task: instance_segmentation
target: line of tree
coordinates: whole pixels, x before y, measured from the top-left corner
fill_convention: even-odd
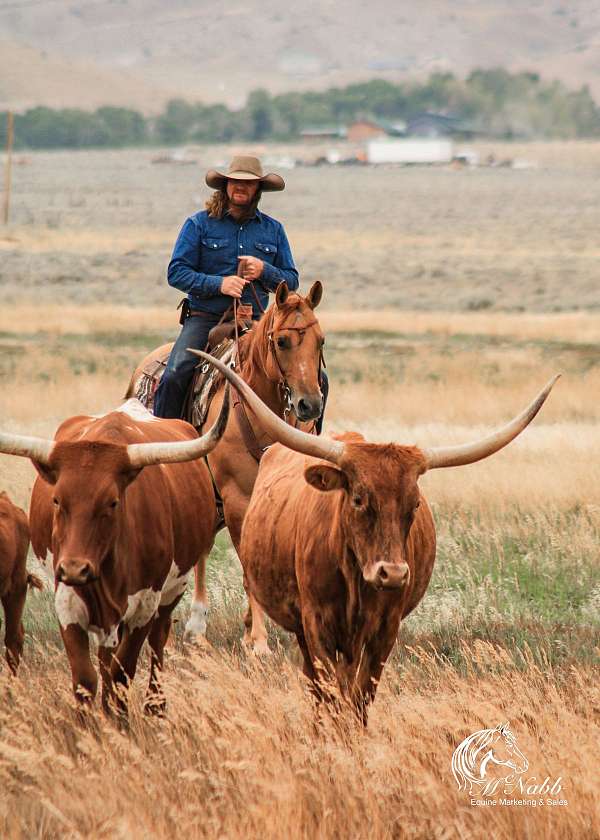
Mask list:
[[[170,101],[159,116],[146,118],[135,110],[106,106],[93,112],[76,109],[55,109],[37,107],[15,116],[15,145],[19,148],[39,149],[183,144],[237,141],[295,140],[306,127],[343,126],[358,118],[372,118],[385,122],[406,120],[421,112],[449,113],[480,134],[501,138],[579,138],[600,136],[600,111],[587,86],[572,92],[561,83],[544,81],[535,73],[510,73],[502,69],[474,70],[465,80],[448,73],[434,73],[426,81],[395,84],[380,79],[321,91],[297,92],[273,95],[262,89],[250,93],[242,110],[232,110],[223,104],[195,104],[179,99]],[[6,134],[6,114],[0,114],[0,143]]]

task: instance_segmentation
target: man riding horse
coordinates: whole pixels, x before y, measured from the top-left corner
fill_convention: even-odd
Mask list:
[[[285,282],[289,291],[295,291],[300,284],[283,224],[257,209],[263,191],[282,191],[286,184],[281,176],[271,173],[264,175],[260,161],[252,156],[237,156],[232,160],[227,173],[211,169],[206,174],[206,184],[216,191],[206,204],[206,209],[195,214],[186,220],[177,239],[168,269],[168,283],[188,295],[183,307],[181,332],[173,347],[154,400],[154,415],[166,418],[180,418],[189,386],[198,360],[187,348],[205,349],[210,330],[223,321],[235,301],[239,301],[237,315],[258,320],[267,307],[269,292],[275,292],[280,283]],[[322,371],[320,384],[325,405],[329,382]],[[317,423],[317,434],[321,431],[322,414]]]

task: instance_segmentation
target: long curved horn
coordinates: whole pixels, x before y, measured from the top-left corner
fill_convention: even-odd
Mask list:
[[[48,464],[55,441],[47,439],[0,432],[0,453],[15,455],[30,458],[44,465]]]
[[[422,449],[427,461],[427,468],[431,469],[466,465],[488,457],[504,447],[520,434],[534,418],[542,406],[560,375],[560,373],[551,379],[540,393],[524,411],[506,425],[492,434],[478,441],[462,445],[426,449]]]
[[[339,463],[344,451],[344,443],[306,433],[289,425],[266,406],[248,385],[247,383],[219,360],[203,352],[189,348],[187,349],[215,366],[236,389],[246,401],[259,420],[263,428],[273,440],[282,444],[295,451],[308,455],[327,460],[333,463]]]
[[[132,467],[138,468],[164,463],[175,463],[189,461],[202,457],[214,449],[224,433],[228,420],[230,401],[229,387],[227,386],[219,415],[210,429],[199,438],[193,440],[136,444],[127,445],[127,450]]]

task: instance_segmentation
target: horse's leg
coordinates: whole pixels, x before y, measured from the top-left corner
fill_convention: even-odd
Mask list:
[[[246,588],[246,592],[248,600],[248,606],[244,619],[245,630],[243,640],[244,644],[248,646],[256,655],[270,655],[271,651],[268,645],[266,625],[264,619],[264,612],[256,600]]]
[[[245,628],[243,642],[252,652],[258,655],[271,655],[267,640],[267,633],[263,610],[248,589],[244,574],[244,586],[248,600],[248,607],[244,619]],[[239,558],[243,515],[231,514],[231,507],[226,513],[226,521],[234,546]],[[247,503],[244,507],[244,513],[247,506]]]
[[[206,564],[207,556],[203,555],[199,560],[194,568],[194,590],[190,616],[186,624],[185,631],[185,637],[192,640],[205,637],[207,628],[207,618],[208,608],[206,584]]]

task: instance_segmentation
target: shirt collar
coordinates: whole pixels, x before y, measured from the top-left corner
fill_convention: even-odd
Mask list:
[[[245,222],[251,221],[255,219],[260,223],[262,222],[262,215],[260,211],[256,208],[254,215],[249,219]],[[225,212],[225,216],[231,219],[234,223],[238,223],[230,213],[228,209]]]

